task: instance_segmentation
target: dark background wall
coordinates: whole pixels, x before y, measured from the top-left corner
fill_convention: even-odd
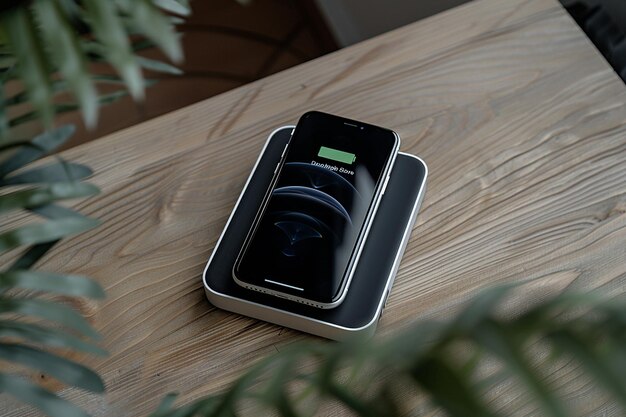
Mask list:
[[[615,24],[619,26],[622,31],[626,33],[626,0],[561,0],[562,4],[565,6],[569,6],[577,2],[585,4],[592,7],[598,5],[602,6],[611,17]]]
[[[468,0],[326,0],[315,0],[340,45],[345,46],[352,44],[398,27],[421,19],[470,1]],[[560,0],[566,7],[578,1],[590,5],[601,4],[622,27],[626,32],[626,0]]]

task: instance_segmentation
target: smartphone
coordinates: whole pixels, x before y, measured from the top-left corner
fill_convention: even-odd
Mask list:
[[[347,291],[372,221],[383,194],[400,145],[399,136],[392,130],[316,111],[303,114],[298,122],[275,170],[274,176],[234,265],[232,273],[237,284],[249,289],[281,297],[320,308],[334,308],[342,302]]]

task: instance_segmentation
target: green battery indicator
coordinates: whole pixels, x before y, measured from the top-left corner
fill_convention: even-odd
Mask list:
[[[348,164],[353,164],[356,159],[356,155],[354,154],[338,150],[322,146],[318,152],[318,156],[321,157]]]

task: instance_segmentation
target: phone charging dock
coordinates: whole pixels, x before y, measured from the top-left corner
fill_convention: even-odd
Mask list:
[[[284,148],[289,140],[294,126],[284,126],[271,133],[243,190],[204,270],[203,279],[206,296],[213,305],[219,308],[301,331],[332,339],[341,339],[353,333],[373,334],[389,294],[403,253],[407,243],[425,191],[427,168],[422,160],[412,155],[399,152],[386,189],[374,219],[345,299],[339,306],[331,309],[322,309],[246,289],[236,284],[232,276],[233,265],[271,181]]]

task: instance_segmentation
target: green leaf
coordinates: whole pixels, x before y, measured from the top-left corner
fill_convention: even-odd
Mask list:
[[[99,84],[124,85],[124,81],[116,75],[104,74],[93,75],[92,79],[95,83]]]
[[[325,391],[327,393],[350,409],[359,416],[370,417],[376,417],[377,415],[371,407],[363,400],[349,391],[346,387],[333,382],[327,385]]]
[[[156,415],[165,413],[169,411],[171,411],[171,409],[178,395],[177,393],[168,393],[162,400],[157,408],[154,412],[150,414],[150,417],[154,417]]]
[[[624,412],[626,412],[626,375],[620,372],[615,370],[615,363],[604,357],[605,355],[590,345],[594,344],[597,341],[589,341],[569,331],[561,330],[550,335],[549,339],[565,352],[569,353],[580,362],[597,381],[606,387],[621,404]]]
[[[42,183],[65,182],[81,180],[92,175],[93,171],[87,166],[82,164],[53,162],[53,163],[31,169],[5,178],[0,181],[0,186],[25,184]]]
[[[124,86],[125,82],[117,75],[101,74],[90,76],[90,82],[97,84],[108,84]],[[5,100],[5,105],[9,106],[27,103],[29,99],[28,95],[24,92],[20,92]],[[65,92],[69,87],[68,81],[61,79],[52,81],[52,88],[55,93],[60,92]],[[68,103],[64,101],[61,105],[55,105],[56,112]],[[100,103],[102,102],[100,98],[106,95],[99,95],[94,98]],[[80,104],[76,105],[76,109],[80,108]],[[103,62],[103,59],[98,62]],[[146,85],[147,81],[143,84]]]
[[[214,416],[228,416],[229,414],[225,413],[223,414],[215,413],[216,403],[218,399],[217,397],[207,397],[209,398],[204,398],[191,404],[175,409],[167,409],[151,413],[148,417],[190,417],[201,416],[205,417]],[[174,394],[168,394],[165,399],[169,397]]]
[[[64,14],[63,10],[55,0],[36,0],[32,6],[39,23],[39,28],[46,39],[49,59],[54,63],[68,83],[72,92],[80,103],[84,121],[87,127],[94,127],[97,121],[98,107],[97,93],[88,73],[83,55],[71,24]]]
[[[65,15],[71,18],[78,18],[80,15],[81,11],[80,7],[75,0],[59,0],[59,4],[61,7]]]
[[[100,75],[93,78],[95,82],[102,84],[122,85],[124,84],[123,80],[119,79],[119,77],[115,76]],[[155,79],[144,79],[144,87],[146,88],[154,85],[159,81]],[[125,90],[121,90],[113,93],[124,93],[124,96],[128,95]],[[107,97],[107,95],[100,95],[100,103],[102,103],[102,99]],[[122,95],[117,96],[122,98]]]
[[[31,111],[10,119],[9,122],[9,128],[13,128],[19,125],[23,124],[36,120],[40,117],[39,113],[36,111]],[[56,110],[56,106],[53,106],[55,110]]]
[[[171,24],[176,26],[177,25],[181,25],[186,23],[186,22],[185,18],[183,18],[175,16],[168,16],[168,19]]]
[[[297,413],[286,391],[286,386],[292,378],[293,368],[296,363],[297,355],[283,355],[276,357],[276,365],[272,370],[272,375],[266,383],[267,387],[260,395],[261,400],[267,405],[275,407],[282,417],[296,417]]]
[[[168,58],[175,62],[179,62],[183,57],[182,50],[173,26],[169,21],[153,4],[150,0],[126,0],[122,2],[129,11],[133,25],[139,29],[147,38],[151,40],[161,48]]]
[[[102,51],[107,60],[114,66],[120,75],[125,81],[132,96],[136,99],[142,99],[144,95],[143,80],[141,72],[138,64],[133,56],[129,40],[119,17],[116,12],[116,7],[115,2],[111,1],[91,0],[84,0],[85,9],[95,36],[97,40],[101,43],[103,47]]]
[[[118,91],[102,95],[99,98],[99,102],[102,104],[109,104],[115,102],[121,98],[126,97],[127,95],[126,91],[122,90]],[[147,83],[143,84],[147,86]]]
[[[94,372],[88,368],[78,363],[54,354],[24,345],[4,343],[0,343],[0,358],[11,363],[15,363],[49,374],[60,381],[72,386],[84,389],[85,390],[98,393],[104,392],[104,384],[100,377]]]
[[[148,39],[140,39],[135,41],[130,45],[134,53],[138,52],[153,48],[156,46],[152,40]]]
[[[375,360],[380,362],[386,366],[393,367],[408,367],[415,363],[416,359],[427,352],[430,348],[439,341],[448,337],[446,331],[449,327],[447,323],[430,320],[416,323],[410,329],[395,336],[384,342],[371,353]]]
[[[77,218],[80,219],[90,219],[75,211],[65,207],[53,204],[47,204],[47,205],[30,208],[28,210],[43,217],[49,219]]]
[[[0,177],[4,177],[9,173],[18,169],[40,158],[46,154],[52,151],[67,141],[75,132],[75,127],[72,125],[65,125],[53,130],[45,132],[35,137],[29,144],[21,142],[15,144],[19,146],[23,146],[23,149],[19,150],[8,159],[0,164]]]
[[[81,40],[81,47],[87,55],[91,61],[96,62],[107,62],[104,58],[105,53],[104,48],[102,45],[96,42],[87,40]],[[131,50],[136,53],[142,51],[156,47],[155,43],[149,39],[142,38],[137,40],[133,40],[131,43]]]
[[[101,299],[105,297],[104,291],[100,285],[86,277],[75,275],[63,275],[39,271],[19,270],[15,270],[7,272],[0,272],[0,290],[11,288],[18,288],[49,292],[71,296],[87,297],[97,299]]]
[[[64,332],[56,328],[49,328],[30,323],[25,323],[13,320],[9,321],[0,321],[0,338],[13,338],[20,339],[34,343],[40,344],[54,348],[59,348],[70,349],[97,355],[106,356],[107,352],[97,346],[82,340],[74,336]]]
[[[7,98],[4,98],[3,103],[6,106],[13,106],[28,103],[30,99],[27,92],[26,91],[22,91],[18,93],[11,96]]]
[[[174,75],[179,75],[183,74],[183,71],[176,67],[158,60],[154,60],[142,57],[137,57],[138,62],[143,68],[162,73],[168,73]]]
[[[52,302],[33,298],[0,298],[0,314],[17,314],[27,316],[31,316],[51,321],[75,330],[86,336],[95,339],[101,337],[82,316],[74,310],[62,304]]]
[[[471,388],[469,381],[459,372],[451,367],[446,361],[439,357],[433,356],[421,360],[413,370],[412,375],[419,383],[424,390],[429,393],[436,403],[440,405],[450,416],[466,417],[467,416],[494,416],[479,399],[479,394]]]
[[[174,66],[158,60],[151,59],[138,55],[134,55],[136,62],[142,67],[156,72],[173,74],[174,75],[179,75],[183,73],[183,71]],[[104,55],[104,51],[101,45],[91,42],[85,42],[83,45],[84,49],[96,55],[93,59],[96,62],[105,62],[105,60],[102,56]],[[120,84],[120,81],[118,77],[107,75],[99,75],[93,77],[96,82]],[[140,51],[144,49],[155,47],[155,44],[148,40],[143,40],[134,43],[132,47],[134,52]],[[155,84],[155,80],[144,80],[144,88]]]
[[[270,364],[274,363],[275,357],[271,356],[265,358],[248,368],[244,374],[235,381],[224,395],[206,398],[188,407],[183,408],[181,416],[194,416],[197,410],[201,410],[205,416],[214,416],[231,415],[235,406],[236,401],[245,394],[246,391],[256,378],[264,372]],[[175,413],[176,417],[180,417],[178,413]]]
[[[77,407],[70,402],[59,397],[55,394],[37,385],[18,377],[0,373],[0,392],[8,393],[23,402],[33,405],[51,417],[90,417],[87,413]]]
[[[506,293],[506,289],[498,288],[481,294],[453,320],[446,322],[423,321],[406,329],[382,344],[356,339],[321,346],[309,343],[281,350],[280,354],[267,358],[242,375],[224,392],[174,410],[162,409],[151,417],[178,417],[232,415],[242,401],[260,402],[275,408],[284,415],[291,413],[289,399],[281,389],[293,382],[306,384],[305,389],[340,401],[358,415],[383,415],[400,414],[388,394],[409,375],[451,416],[494,415],[480,395],[480,391],[493,388],[512,376],[520,379],[540,407],[542,416],[566,416],[566,405],[553,390],[548,380],[544,381],[534,362],[524,355],[525,347],[542,338],[559,346],[559,357],[568,352],[585,366],[594,383],[604,383],[612,395],[626,407],[626,304],[623,297],[611,299],[593,294],[562,294],[538,305],[534,304],[525,313],[500,317],[494,310]],[[365,355],[373,375],[379,369],[392,376],[367,387],[367,398],[351,391],[346,372],[361,360]],[[294,351],[303,362],[310,365],[304,373],[296,372],[297,362],[287,363]],[[452,357],[456,352],[465,352],[466,348],[478,353],[474,356]],[[503,367],[492,372],[494,357],[504,363]]]
[[[513,330],[505,328],[503,326],[491,321],[486,321],[478,326],[473,334],[475,341],[502,360],[506,365],[510,372],[522,381],[528,389],[535,397],[544,410],[547,415],[557,417],[566,417],[568,414],[558,400],[556,396],[536,374],[531,364],[525,358],[518,340],[514,339],[509,332],[514,332]]]
[[[126,91],[123,90],[99,96],[97,101],[101,104],[108,104],[117,101],[118,99],[127,95]],[[20,116],[14,118],[9,121],[10,126],[13,127],[29,122],[37,118],[37,113],[33,112],[28,112]],[[78,110],[80,106],[78,103],[68,103],[56,104],[54,107],[57,114],[61,114]],[[155,80],[144,80],[144,88],[155,84]]]
[[[47,204],[56,201],[88,196],[98,194],[99,190],[96,186],[88,183],[71,182],[69,183],[55,183],[38,188],[34,188],[12,192],[4,195],[0,195],[0,213],[22,208],[31,208]]]
[[[32,145],[30,141],[22,139],[17,139],[19,140],[6,140],[0,141],[0,153],[15,149],[16,148],[22,147],[24,146],[28,147]]]
[[[458,315],[454,325],[462,329],[469,329],[484,321],[488,317],[493,314],[495,309],[511,291],[514,288],[522,284],[519,283],[510,283],[508,284],[498,285],[484,290],[474,297],[467,307],[464,308],[462,313]]]
[[[402,405],[402,399],[395,394],[395,390],[391,383],[382,387],[372,398],[368,400],[368,405],[379,415],[387,417],[399,417],[407,415],[406,410],[401,411]]]
[[[59,240],[54,241],[45,243],[32,246],[25,252],[9,267],[7,271],[17,270],[22,269],[26,269],[30,268],[54,246]]]
[[[30,224],[0,234],[0,252],[16,248],[23,245],[29,245],[53,241],[63,237],[82,232],[95,227],[99,222],[88,218],[63,218],[56,220],[51,220],[41,224]]]
[[[19,74],[31,98],[32,103],[44,122],[46,126],[51,126],[54,114],[52,103],[52,92],[48,72],[49,65],[45,58],[33,19],[27,8],[19,7],[0,14],[2,26],[6,31],[14,53],[18,62]]]
[[[7,111],[8,104],[6,103],[5,90],[5,84],[8,79],[12,76],[13,72],[13,63],[10,68],[4,70],[0,76],[0,138],[7,138],[9,131],[9,124],[8,120]]]
[[[0,77],[5,79],[3,80],[8,80],[11,75],[8,70],[16,64],[16,60],[14,56],[10,54],[0,54],[0,69],[4,71],[3,76],[4,74],[8,75],[5,77]]]
[[[168,12],[182,16],[188,16],[191,14],[191,10],[189,4],[187,0],[154,0],[154,4],[155,4],[162,9]]]

